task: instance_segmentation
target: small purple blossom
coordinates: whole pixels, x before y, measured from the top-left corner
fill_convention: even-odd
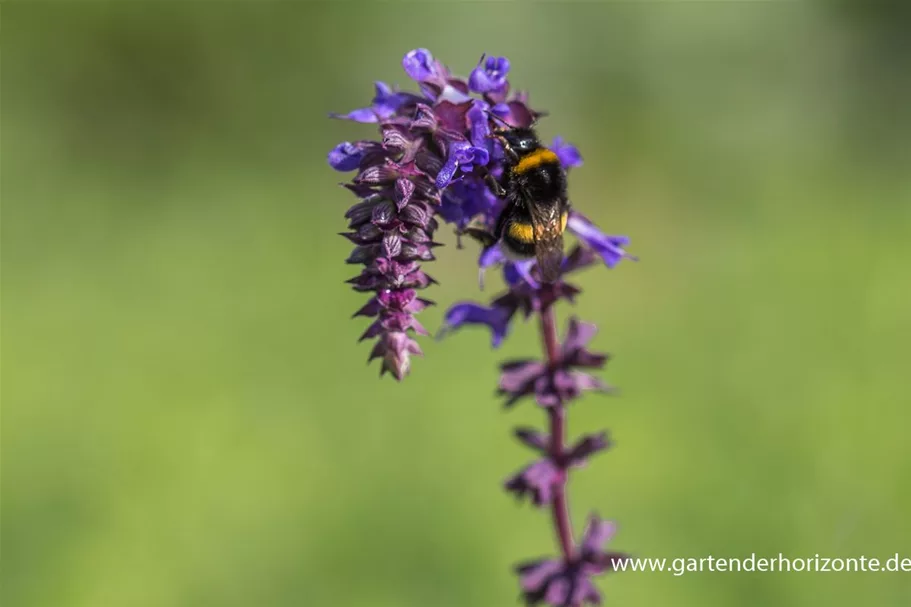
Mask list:
[[[420,48],[407,52],[402,61],[403,68],[409,77],[419,82],[430,80],[436,76],[436,67],[433,56],[427,49]]]
[[[514,100],[507,102],[500,102],[493,106],[491,111],[509,125],[513,127],[526,127],[531,126],[540,113],[532,111],[527,104],[527,100],[523,97],[517,96]]]
[[[345,114],[330,114],[331,117],[351,120],[363,123],[376,123],[391,117],[406,104],[415,102],[419,98],[414,95],[395,91],[385,83],[377,81],[375,85],[375,95],[370,107],[357,109]]]
[[[329,152],[328,157],[329,164],[336,170],[341,171],[349,171],[357,169],[364,154],[362,147],[348,142],[343,142],[338,145]]]
[[[456,226],[459,230],[463,230],[473,218],[486,213],[489,209],[497,204],[497,200],[493,193],[483,184],[473,179],[463,179],[450,184],[443,193],[440,207],[438,213],[443,220]]]
[[[514,493],[520,498],[528,497],[536,507],[546,506],[550,504],[558,487],[565,483],[569,468],[584,466],[590,456],[599,451],[606,450],[610,445],[606,432],[582,436],[574,446],[558,454],[550,453],[551,437],[526,428],[516,430],[516,435],[519,440],[545,456],[531,464],[505,481],[504,486],[507,491]]]
[[[576,147],[564,141],[562,137],[558,136],[554,138],[551,148],[559,158],[561,164],[567,169],[580,166],[583,164],[582,156]]]
[[[505,306],[495,306],[487,307],[471,302],[453,305],[446,313],[440,336],[466,324],[485,325],[491,330],[492,347],[499,347],[507,335],[509,328],[509,322],[516,309]]]
[[[490,128],[488,112],[488,105],[484,102],[480,100],[474,100],[467,114],[469,124],[470,140],[475,147],[482,147],[489,150],[492,145],[490,138],[491,129]]]
[[[499,245],[500,244],[494,244],[494,245],[487,247],[482,250],[478,260],[478,265],[482,271],[492,266],[504,264],[508,261],[507,257]]]
[[[345,172],[355,170],[359,168],[360,164],[369,153],[379,151],[379,146],[374,142],[370,142],[360,141],[355,143],[345,142],[341,143],[331,150],[328,155],[328,162],[335,170]]]
[[[467,173],[472,172],[475,166],[485,166],[489,161],[489,153],[486,148],[474,146],[465,141],[455,141],[450,144],[447,160],[437,175],[435,184],[438,189],[442,190],[452,182],[458,168]]]
[[[490,307],[509,310],[507,321],[512,320],[516,311],[521,311],[525,318],[548,307],[559,300],[574,301],[576,295],[580,292],[578,288],[562,279],[556,283],[542,286],[534,277],[535,260],[509,260],[502,252],[499,246],[494,245],[483,250],[479,259],[479,265],[482,272],[487,268],[499,264],[503,264],[503,276],[508,290],[494,299]],[[598,256],[589,249],[577,245],[563,261],[562,272],[564,277],[595,263]],[[447,322],[447,332],[460,328],[463,324],[479,324],[465,321],[456,315],[454,322]],[[494,340],[494,347],[499,346],[503,339]],[[460,302],[453,307],[460,306],[470,302]],[[501,334],[505,335],[509,332],[507,327]],[[476,303],[480,308],[487,308]]]
[[[602,369],[608,357],[603,354],[593,353],[587,350],[586,346],[596,332],[596,326],[571,318],[567,333],[558,358],[546,365],[533,359],[511,361],[501,365],[501,374],[498,392],[506,397],[505,403],[508,408],[526,396],[533,396],[540,407],[547,408],[558,406],[578,397],[583,393],[589,391],[610,392],[610,387],[601,380],[578,369]]]
[[[484,93],[501,91],[508,85],[507,78],[510,67],[510,63],[508,59],[504,57],[482,57],[477,66],[471,73],[469,79],[469,86],[473,92]]]
[[[519,497],[528,496],[536,506],[550,505],[556,490],[566,481],[566,470],[547,457],[536,461],[509,479],[503,484],[507,491],[515,493]]]
[[[630,557],[624,553],[605,551],[604,546],[612,537],[615,531],[614,523],[602,520],[595,515],[591,515],[585,530],[578,555],[571,559],[541,559],[519,565],[516,569],[520,577],[520,585],[527,605],[545,604],[554,607],[580,607],[587,604],[594,605],[601,605],[601,595],[592,582],[594,576],[618,570]]]
[[[571,212],[568,222],[567,228],[602,258],[608,268],[613,268],[623,259],[637,260],[638,258],[626,252],[623,247],[629,244],[629,238],[624,236],[609,236],[600,231],[592,222],[577,212]]]

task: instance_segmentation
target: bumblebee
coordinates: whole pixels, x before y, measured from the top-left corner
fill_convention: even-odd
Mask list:
[[[512,127],[494,131],[492,136],[499,140],[505,152],[504,171],[499,181],[488,175],[488,184],[497,196],[506,200],[506,205],[499,217],[491,240],[500,242],[507,253],[520,258],[536,257],[543,282],[553,282],[559,277],[563,256],[563,233],[565,229],[570,205],[566,193],[566,173],[554,151],[542,146],[534,129],[529,127],[518,128]]]

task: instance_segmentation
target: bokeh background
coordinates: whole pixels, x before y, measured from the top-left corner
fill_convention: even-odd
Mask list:
[[[512,562],[554,551],[548,517],[503,495],[498,484],[529,457],[509,436],[511,426],[543,421],[531,404],[506,415],[493,395],[498,360],[540,352],[532,325],[518,327],[500,352],[491,350],[486,332],[468,329],[443,341],[425,340],[411,377],[399,385],[364,364],[370,346],[354,343],[365,324],[348,318],[365,300],[341,284],[357,270],[344,264],[343,213],[351,201],[324,156],[336,142],[372,136],[372,127],[329,120],[326,113],[365,106],[375,78],[410,86],[399,64],[403,52],[422,45],[466,76],[483,51],[512,59],[512,81],[552,114],[540,126],[546,138],[560,134],[581,147],[586,164],[571,175],[572,200],[609,232],[629,234],[641,262],[582,274],[585,294],[572,312],[602,327],[594,346],[615,354],[605,378],[622,389],[618,398],[589,397],[570,412],[573,433],[609,427],[618,446],[571,479],[571,503],[577,529],[590,509],[619,522],[614,547],[650,557],[749,556],[911,556],[911,387],[909,383],[911,220],[911,65],[904,5],[774,2],[527,3],[4,2],[2,51],[3,345],[2,603],[7,607],[336,606],[392,607],[516,605]],[[626,573],[601,582],[610,605],[907,605],[911,600],[911,573]],[[457,250],[446,228],[429,296],[442,304],[421,317],[435,331],[445,306],[458,299],[490,297],[477,291],[474,250]]]

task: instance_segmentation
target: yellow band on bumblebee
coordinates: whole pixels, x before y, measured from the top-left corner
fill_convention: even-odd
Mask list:
[[[539,148],[521,158],[521,159],[512,171],[517,173],[521,173],[529,171],[543,164],[554,163],[560,163],[556,154],[550,150],[545,148]]]
[[[515,222],[509,225],[508,232],[509,237],[517,241],[524,243],[530,243],[534,241],[534,230],[532,224]]]

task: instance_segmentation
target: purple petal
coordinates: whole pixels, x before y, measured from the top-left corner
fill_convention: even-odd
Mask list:
[[[535,117],[532,111],[528,107],[525,101],[516,99],[501,105],[494,106],[495,113],[502,118],[513,127],[529,127],[534,121]],[[504,113],[503,108],[504,105],[506,109]]]
[[[555,137],[551,149],[558,157],[562,165],[566,168],[581,166],[583,163],[581,155],[576,147],[568,143],[565,143],[561,137]]]
[[[570,356],[575,352],[584,348],[596,335],[598,330],[597,325],[590,323],[581,322],[575,317],[571,317],[569,321],[563,344],[563,354],[564,358]]]
[[[556,560],[542,560],[540,561],[518,565],[517,570],[520,575],[520,584],[522,589],[527,593],[536,593],[542,591],[547,585],[550,580],[561,573],[563,569],[563,563]]]
[[[515,277],[525,281],[532,289],[537,289],[541,286],[534,278],[531,273],[532,268],[536,265],[536,259],[528,259],[526,260],[520,260],[509,263],[504,267],[504,277],[506,281],[510,286],[515,286],[519,281]]]
[[[395,92],[388,84],[377,81],[375,85],[375,94],[370,107],[357,109],[345,114],[333,113],[329,115],[334,118],[347,119],[363,123],[374,123],[394,116],[401,106],[410,100],[417,100],[416,96],[406,93]]]
[[[374,123],[378,122],[380,118],[377,114],[376,110],[372,107],[367,107],[353,110],[345,114],[331,113],[329,117],[340,119],[346,119],[362,123]]]
[[[514,493],[521,498],[527,495],[537,507],[544,506],[552,501],[556,488],[565,481],[565,471],[557,466],[549,458],[536,461],[509,479],[504,484],[506,490]]]
[[[451,183],[458,169],[458,157],[455,151],[456,146],[461,145],[467,146],[468,142],[453,142],[450,147],[448,157],[438,173],[435,182],[437,189],[442,190]]]
[[[538,378],[543,376],[547,369],[545,364],[536,360],[514,360],[505,362],[501,366],[502,373],[499,383],[500,391],[508,393],[517,393],[526,389],[528,385],[534,383]]]
[[[409,77],[419,82],[430,80],[435,76],[435,64],[432,54],[426,49],[420,48],[407,52],[403,58],[402,63],[403,68]]]
[[[571,586],[571,596],[568,597],[569,601],[564,604],[573,605],[582,605],[586,603],[594,605],[601,605],[601,596],[586,572],[582,571],[578,571],[573,579]]]
[[[353,144],[347,141],[339,144],[330,151],[328,155],[328,161],[331,167],[339,171],[349,171],[358,169],[361,161],[367,152],[361,144]]]
[[[505,363],[501,365],[501,374],[498,385],[499,394],[508,396],[504,406],[509,407],[522,398],[535,392],[539,384],[547,384],[547,367],[544,363],[534,360],[520,360]]]
[[[482,57],[477,66],[471,73],[469,79],[469,86],[472,91],[480,93],[486,93],[503,89],[507,83],[507,77],[510,66],[508,59],[504,57]]]
[[[506,124],[511,124],[508,119],[511,114],[511,109],[509,104],[505,103],[497,103],[490,108],[491,113],[502,119],[508,123]]]
[[[610,392],[614,389],[600,379],[587,373],[576,371],[571,372],[572,381],[571,396],[574,398],[587,391]]]
[[[602,520],[598,516],[593,514],[590,517],[582,538],[581,546],[583,553],[590,555],[596,555],[602,552],[605,544],[612,538],[616,530],[615,522]]]
[[[479,179],[471,176],[452,183],[444,190],[441,200],[439,211],[440,216],[447,222],[454,223],[460,228],[465,228],[470,221],[477,215],[487,213],[496,202],[495,198]]]
[[[629,238],[624,236],[607,236],[591,222],[579,213],[571,212],[569,218],[567,227],[571,231],[598,254],[609,268],[614,268],[623,258],[638,260],[635,256],[630,255],[622,247],[629,243]]]
[[[381,118],[387,118],[395,114],[396,112],[406,99],[407,95],[394,92],[390,86],[378,80],[375,84],[375,95],[372,105]]]
[[[581,603],[573,602],[571,595],[572,587],[572,578],[565,574],[552,580],[548,586],[544,594],[544,602],[552,606],[559,607],[574,607],[581,606]]]
[[[591,434],[585,435],[578,440],[567,453],[566,457],[570,465],[577,465],[582,463],[589,457],[595,453],[610,448],[610,443],[607,432],[602,432],[598,434]]]
[[[485,249],[484,249],[480,255],[478,263],[480,268],[484,269],[497,264],[504,263],[507,259],[499,244],[495,244]]]
[[[471,108],[467,114],[470,126],[470,140],[474,146],[489,150],[493,141],[489,139],[490,131],[489,118],[487,114],[487,104],[480,100],[474,100]]]
[[[445,314],[443,332],[447,333],[459,328],[463,325],[480,324],[490,328],[493,348],[499,347],[507,334],[512,313],[509,309],[497,307],[487,307],[471,302],[465,302],[453,305]]]
[[[568,255],[564,259],[561,270],[562,274],[567,274],[584,268],[596,262],[598,257],[592,250],[587,247],[576,245]]]
[[[547,451],[549,446],[549,436],[533,428],[517,428],[514,433],[518,440],[527,446],[533,449],[543,453]]]
[[[450,144],[446,161],[437,175],[435,183],[437,189],[442,190],[451,183],[456,172],[460,167],[463,172],[468,172],[472,170],[475,164],[480,165],[486,165],[489,161],[489,154],[486,149],[473,146],[468,142],[459,140]]]
[[[488,164],[489,160],[489,153],[487,149],[483,147],[477,147],[473,146],[461,147],[457,152],[459,165],[463,171],[468,172],[473,169],[474,165],[478,165],[483,166]]]

